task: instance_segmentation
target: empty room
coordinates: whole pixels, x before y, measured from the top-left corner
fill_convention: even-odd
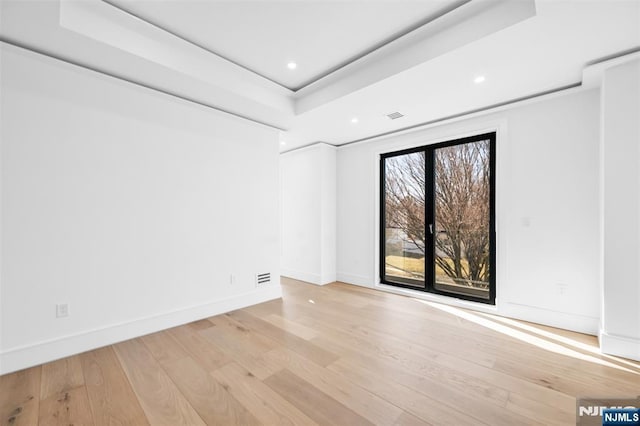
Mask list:
[[[0,0],[0,425],[340,425],[640,425],[640,0]]]

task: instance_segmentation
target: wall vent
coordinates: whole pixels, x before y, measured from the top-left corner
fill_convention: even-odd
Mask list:
[[[393,112],[389,114],[387,114],[387,117],[392,120],[394,120],[400,118],[404,116],[402,113],[398,112]]]
[[[270,283],[271,279],[270,274],[269,272],[265,273],[262,273],[256,274],[256,286],[261,286]]]

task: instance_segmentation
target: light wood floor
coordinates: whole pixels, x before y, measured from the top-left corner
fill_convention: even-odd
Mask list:
[[[469,425],[575,424],[575,396],[637,396],[640,392],[640,364],[598,354],[595,337],[480,314],[338,283],[321,287],[283,279],[283,299],[229,313],[0,377],[0,424],[5,425],[221,425],[244,424],[418,425],[425,424]]]

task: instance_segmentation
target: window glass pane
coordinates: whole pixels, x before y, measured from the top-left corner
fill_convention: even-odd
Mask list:
[[[435,227],[434,231],[435,259],[435,288],[442,291],[476,297],[489,300],[490,239],[490,140],[480,141],[436,149],[434,153],[435,181]]]
[[[384,178],[385,192],[384,221],[385,225],[384,246],[385,280],[397,283],[424,288],[425,282],[425,152],[419,152],[385,158],[385,174]]]

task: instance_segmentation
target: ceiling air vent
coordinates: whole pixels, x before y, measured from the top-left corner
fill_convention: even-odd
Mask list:
[[[402,113],[398,112],[393,112],[389,114],[387,114],[387,117],[392,120],[398,119],[404,116]]]
[[[266,272],[268,273],[262,273],[256,274],[256,285],[257,287],[270,283],[271,279],[270,277],[270,273]]]

